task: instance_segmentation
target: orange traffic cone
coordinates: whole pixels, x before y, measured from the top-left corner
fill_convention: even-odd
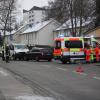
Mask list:
[[[81,72],[79,73],[84,72],[83,68],[81,67],[77,67],[76,70],[76,72]]]

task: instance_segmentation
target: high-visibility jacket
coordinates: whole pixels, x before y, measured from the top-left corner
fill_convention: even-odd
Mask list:
[[[90,48],[91,52],[91,61],[95,61],[94,60],[93,48],[92,47]]]
[[[91,59],[91,49],[85,49],[86,59],[86,61],[90,61]]]
[[[96,61],[99,61],[100,57],[99,59],[99,47],[97,47],[94,49],[96,57]]]

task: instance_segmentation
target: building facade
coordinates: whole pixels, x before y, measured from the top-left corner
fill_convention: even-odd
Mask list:
[[[29,28],[21,34],[20,35],[21,40],[20,43],[26,44],[29,45],[33,45],[31,46],[36,45],[48,45],[53,46],[54,44],[54,37],[53,32],[58,26],[59,28],[60,23],[59,23],[56,21],[52,19],[50,20],[39,23],[36,24]]]
[[[97,27],[88,31],[84,33],[86,35],[84,36],[93,37],[99,41],[100,44],[100,26]]]
[[[24,10],[23,11],[23,24],[34,24],[44,21],[45,17],[46,17],[45,13],[45,9],[38,7],[34,6],[34,7],[29,10],[30,11]]]
[[[54,36],[55,38],[60,36],[64,36],[69,37],[74,36],[74,34],[76,34],[76,36],[79,36],[80,34],[79,32],[80,28],[80,19],[76,19],[76,23],[77,21],[76,26],[76,32],[77,33],[72,33],[72,26],[71,19],[68,20],[59,27],[54,31]],[[83,36],[83,33],[87,30],[88,26],[91,21],[89,19],[88,21],[84,21],[82,24],[82,33],[81,33]],[[75,22],[73,18],[73,26],[75,29]]]

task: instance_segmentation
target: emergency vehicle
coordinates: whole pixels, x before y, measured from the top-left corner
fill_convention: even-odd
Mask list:
[[[53,55],[54,53],[54,58],[57,59],[61,60],[62,62],[62,63],[66,64],[64,63],[70,62],[74,60],[74,61],[79,60],[84,60],[85,58],[84,47],[85,49],[87,45],[92,46],[92,47],[94,51],[94,47],[95,48],[97,44],[100,45],[97,40],[92,37],[58,37],[60,38],[55,38],[55,46],[54,51]],[[94,56],[95,58],[95,55]]]

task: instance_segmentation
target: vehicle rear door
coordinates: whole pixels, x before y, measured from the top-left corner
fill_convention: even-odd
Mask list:
[[[70,59],[83,59],[84,57],[83,43],[83,41],[81,40],[70,40],[69,46],[70,50]]]

